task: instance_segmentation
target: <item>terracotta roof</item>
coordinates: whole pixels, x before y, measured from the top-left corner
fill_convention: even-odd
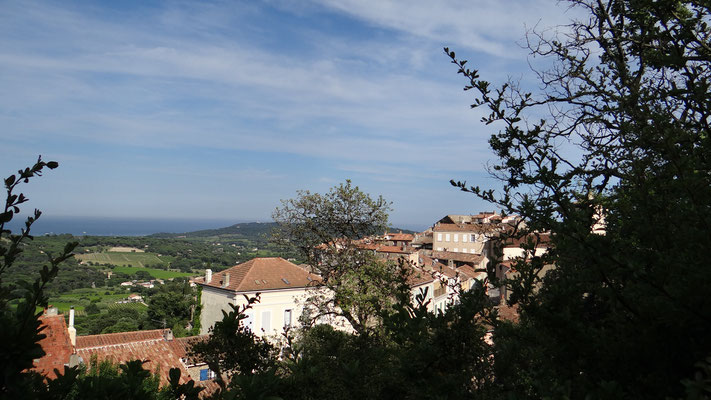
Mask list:
[[[319,277],[280,257],[274,258],[256,258],[225,270],[214,274],[210,283],[204,283],[204,278],[197,278],[195,282],[202,285],[230,290],[238,292],[293,288],[301,288],[313,285],[313,282],[319,280]],[[226,279],[226,274],[229,274],[229,282],[225,287],[223,283]]]
[[[432,282],[436,279],[430,274],[418,268],[413,268],[411,274],[407,278],[407,282],[410,287],[416,287],[428,283]]]
[[[377,252],[390,253],[396,253],[409,254],[414,252],[412,249],[408,248],[404,249],[400,246],[381,246],[376,249]]]
[[[412,234],[398,233],[386,233],[385,236],[388,237],[388,240],[397,241],[412,241],[414,237],[413,236]]]
[[[465,264],[456,268],[456,269],[461,275],[470,279],[476,279],[480,273],[482,271],[477,271],[475,268],[470,265],[466,264]]]
[[[451,260],[464,262],[469,263],[476,265],[480,264],[484,259],[483,255],[456,252],[440,251],[432,251],[432,257],[438,259]]]
[[[539,242],[536,245],[537,248],[546,248],[550,247],[550,242],[551,240],[550,233],[540,233],[538,234],[530,234],[523,237],[515,238],[510,238],[506,240],[504,247],[509,248],[517,248],[524,244],[528,243],[529,237],[533,243]]]
[[[192,341],[201,339],[201,337],[194,337],[176,338],[172,340],[166,340],[164,336],[164,330],[147,331],[127,332],[112,334],[95,335],[77,338],[77,347],[76,351],[86,365],[90,368],[90,360],[94,357],[100,362],[106,360],[116,363],[124,363],[135,359],[147,361],[143,365],[144,369],[152,372],[159,371],[161,386],[169,383],[169,370],[178,367],[181,371],[180,383],[186,383],[191,380],[186,363],[192,365],[193,361],[187,359],[187,354]],[[218,386],[213,380],[195,382],[195,384],[207,388],[200,395],[206,395],[213,392]],[[79,338],[91,338],[82,342],[91,346],[87,347],[80,346]]]
[[[43,315],[39,319],[44,328],[41,333],[47,336],[38,342],[46,354],[41,358],[36,360],[32,369],[51,379],[57,378],[54,372],[55,368],[62,372],[65,364],[67,364],[72,353],[72,347],[64,317],[64,315]]]
[[[162,340],[164,337],[164,330],[160,329],[152,330],[104,334],[81,336],[77,336],[76,345],[77,349],[81,348],[82,349],[128,343],[133,342]]]

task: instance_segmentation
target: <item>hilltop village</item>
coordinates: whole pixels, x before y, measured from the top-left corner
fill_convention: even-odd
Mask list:
[[[170,328],[77,336],[75,309],[70,309],[67,320],[56,308],[48,308],[41,319],[49,335],[40,342],[47,355],[35,361],[35,370],[51,378],[55,377],[55,368],[108,361],[122,363],[138,358],[149,360],[144,367],[152,371],[160,371],[161,384],[168,384],[168,372],[172,367],[182,370],[181,382],[194,381],[209,393],[215,390],[214,374],[204,362],[189,357],[190,342],[203,340],[211,329],[233,306],[244,307],[252,297],[259,300],[243,310],[244,318],[241,323],[259,337],[278,342],[283,331],[303,323],[304,303],[316,293],[327,298],[333,294],[321,284],[322,278],[312,266],[296,263],[280,257],[257,257],[221,271],[204,270],[204,275],[190,280],[191,285],[201,288],[199,336],[175,337]],[[414,302],[419,302],[431,313],[443,313],[450,305],[458,302],[460,294],[476,287],[485,289],[490,302],[498,307],[501,318],[516,318],[516,311],[506,305],[507,293],[488,284],[487,266],[499,278],[516,272],[511,266],[517,260],[541,255],[547,249],[549,238],[545,233],[533,235],[525,240],[501,240],[525,224],[517,216],[502,216],[494,212],[482,212],[475,215],[446,215],[425,231],[417,233],[387,232],[354,241],[357,251],[373,255],[383,262],[400,263],[407,268],[407,283]],[[339,330],[348,331],[352,329],[347,320],[338,316],[321,315],[311,324],[327,324]],[[126,301],[142,301],[139,295],[133,294]],[[499,260],[495,265],[489,265],[491,260]]]

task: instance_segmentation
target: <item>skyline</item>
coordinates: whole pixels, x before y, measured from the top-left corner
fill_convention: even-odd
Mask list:
[[[473,98],[461,89],[466,84],[441,49],[448,45],[481,72],[481,77],[497,84],[511,77],[533,86],[526,51],[517,45],[529,27],[562,24],[569,18],[564,8],[551,1],[479,2],[475,5],[452,2],[443,3],[364,1],[337,2],[316,0],[307,2],[269,1],[256,3],[148,2],[93,3],[89,2],[5,2],[0,17],[0,89],[13,95],[1,97],[0,115],[5,153],[0,162],[2,177],[34,163],[38,154],[61,163],[59,168],[21,188],[30,199],[22,214],[39,207],[47,216],[222,219],[240,221],[267,221],[280,200],[295,197],[297,189],[321,193],[349,178],[364,191],[394,202],[390,220],[395,225],[428,225],[445,214],[492,210],[492,206],[449,186],[450,178],[485,187],[497,187],[484,168],[493,157],[486,141],[496,129],[479,123],[482,110],[469,110]]]

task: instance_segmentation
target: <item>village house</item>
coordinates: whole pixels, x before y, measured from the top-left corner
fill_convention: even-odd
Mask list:
[[[316,282],[321,278],[282,258],[256,258],[214,274],[208,268],[204,277],[195,279],[196,283],[202,287],[201,301],[202,305],[201,320],[201,333],[205,335],[215,323],[223,318],[222,311],[231,311],[230,305],[241,306],[247,304],[247,298],[259,296],[259,302],[245,312],[246,318],[244,322],[257,336],[266,336],[280,334],[284,327],[294,325],[302,313],[303,301],[316,289]]]

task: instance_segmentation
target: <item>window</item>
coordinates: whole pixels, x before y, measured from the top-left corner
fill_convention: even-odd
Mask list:
[[[442,241],[442,233],[438,233],[437,235],[437,239],[438,241]]]
[[[476,237],[478,235],[474,234],[471,234],[471,241],[474,242],[477,240]]]
[[[448,233],[446,234],[445,235],[445,241],[449,242],[450,240],[450,234]]]
[[[453,236],[453,240],[454,242],[458,242],[459,235],[458,234],[454,234]]]
[[[458,252],[459,249],[458,248],[454,248],[453,250],[454,252]]]
[[[462,242],[467,242],[468,240],[468,235],[466,234],[462,234]]]
[[[266,333],[270,333],[271,327],[271,315],[270,311],[263,311],[262,314],[262,330],[266,332]]]
[[[284,311],[284,326],[287,327],[291,326],[292,320],[292,310],[290,309],[288,309]]]
[[[244,318],[241,322],[245,327],[251,331],[253,330],[254,320],[254,314],[252,310],[247,310],[245,313],[246,318]]]
[[[216,378],[215,377],[215,373],[208,368],[204,368],[199,371],[200,373],[200,381],[203,381]]]
[[[443,251],[443,248],[442,247],[438,247],[437,250],[438,251]]]

